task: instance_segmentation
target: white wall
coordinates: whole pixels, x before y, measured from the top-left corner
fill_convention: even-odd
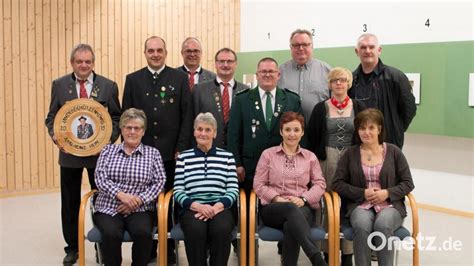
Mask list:
[[[474,40],[473,27],[474,6],[472,1],[445,1],[433,3],[426,1],[321,1],[295,1],[241,0],[241,52],[277,50],[289,49],[289,37],[292,31],[298,28],[302,28],[310,30],[314,29],[315,39],[315,47],[332,47],[353,46],[358,36],[363,33],[366,25],[367,31],[378,35],[380,42],[386,44],[438,42]],[[430,22],[429,28],[425,24],[428,18]]]

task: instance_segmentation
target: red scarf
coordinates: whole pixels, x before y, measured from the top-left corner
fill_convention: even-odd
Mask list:
[[[334,97],[333,96],[330,100],[333,105],[340,110],[344,109],[349,103],[350,99],[349,96],[345,96],[347,97],[341,102],[340,102]]]

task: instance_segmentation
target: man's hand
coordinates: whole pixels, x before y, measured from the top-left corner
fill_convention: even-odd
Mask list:
[[[243,166],[238,166],[236,169],[237,175],[239,182],[243,182],[245,179],[245,170]]]
[[[59,144],[55,135],[52,136],[53,143],[57,146],[60,151],[66,154],[67,154],[69,153],[65,151],[63,147]]]

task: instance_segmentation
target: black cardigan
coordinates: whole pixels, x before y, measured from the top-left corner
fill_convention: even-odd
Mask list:
[[[327,113],[325,105],[325,100],[315,105],[312,112],[306,131],[308,140],[308,149],[314,152],[319,160],[326,160],[327,133]],[[352,99],[354,113],[357,115],[358,113],[366,108],[364,103],[358,100]],[[355,144],[353,138],[352,144]]]

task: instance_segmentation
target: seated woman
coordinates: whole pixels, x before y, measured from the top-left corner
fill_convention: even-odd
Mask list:
[[[346,206],[345,217],[349,218],[353,231],[353,241],[355,265],[371,265],[370,249],[367,241],[370,234],[375,231],[383,233],[387,240],[402,223],[407,214],[404,202],[405,196],[415,188],[407,161],[400,149],[394,145],[383,142],[384,138],[383,115],[379,110],[370,108],[359,113],[356,117],[354,123],[356,134],[357,145],[350,147],[344,154],[339,161],[332,186],[333,190],[339,193]],[[386,244],[377,254],[379,265],[393,265],[393,257]],[[383,242],[379,237],[373,237],[373,244],[377,247]]]
[[[129,108],[121,116],[119,124],[123,138],[122,144],[111,144],[106,146],[99,156],[95,173],[95,181],[99,191],[95,203],[95,209],[94,220],[102,235],[101,249],[105,265],[121,265],[121,247],[124,230],[128,231],[133,239],[132,254],[133,265],[148,265],[152,248],[152,231],[154,223],[154,212],[158,195],[164,187],[166,176],[161,156],[158,150],[152,147],[142,144],[141,140],[145,131],[147,121],[144,111],[133,108]]]
[[[200,113],[194,120],[194,136],[197,144],[195,148],[183,152],[178,156],[174,184],[174,199],[182,208],[179,219],[183,231],[187,258],[189,265],[194,266],[207,265],[207,249],[209,249],[211,266],[227,265],[235,222],[234,216],[230,208],[237,201],[239,193],[235,161],[231,153],[212,145],[217,132],[217,122],[211,113]]]
[[[330,192],[334,174],[338,161],[344,152],[353,144],[354,126],[354,117],[361,111],[365,109],[365,104],[361,101],[350,99],[347,92],[352,85],[352,73],[347,68],[335,67],[328,73],[328,85],[331,91],[332,98],[317,104],[313,110],[308,124],[307,133],[309,145],[309,149],[315,153],[320,162],[323,175],[326,181],[326,191]],[[347,240],[341,239],[341,246],[342,255],[341,266],[348,266],[352,265],[352,242]],[[325,255],[326,262],[328,262],[328,250],[327,241],[322,241],[322,249]],[[325,229],[327,230],[327,216],[323,216]]]
[[[264,224],[284,231],[283,252],[283,265],[297,265],[300,246],[311,261],[313,265],[325,265],[319,250],[310,238],[310,228],[314,220],[314,210],[320,207],[319,202],[325,190],[326,185],[317,157],[311,152],[298,146],[304,133],[304,119],[301,114],[294,112],[285,112],[280,119],[280,133],[283,140],[282,144],[265,150],[262,154],[257,165],[253,187],[262,205],[260,216]]]

